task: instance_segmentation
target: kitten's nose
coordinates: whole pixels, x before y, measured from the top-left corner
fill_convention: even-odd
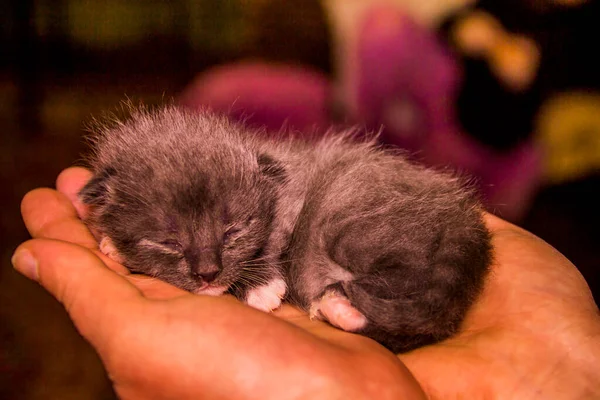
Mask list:
[[[214,270],[198,272],[193,272],[193,276],[197,279],[201,279],[203,281],[207,283],[214,281],[220,270],[216,269]]]

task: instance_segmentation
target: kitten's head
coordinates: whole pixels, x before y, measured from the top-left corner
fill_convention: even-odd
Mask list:
[[[218,295],[230,289],[234,291],[242,286],[256,286],[265,282],[260,259],[267,244],[273,221],[276,198],[276,187],[283,171],[274,160],[253,150],[218,142],[196,148],[183,140],[181,147],[173,150],[172,145],[152,147],[145,157],[134,161],[129,157],[112,157],[110,165],[97,168],[93,177],[79,194],[82,201],[91,207],[87,221],[100,235],[110,238],[123,264],[133,271],[156,277],[191,292]]]

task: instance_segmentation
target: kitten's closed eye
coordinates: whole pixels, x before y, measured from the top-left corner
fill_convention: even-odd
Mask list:
[[[242,229],[243,228],[237,227],[232,227],[224,231],[222,241],[224,246],[225,245],[229,244],[241,233]]]
[[[181,244],[178,240],[174,239],[169,239],[159,242],[159,244],[175,251],[182,251],[182,247],[183,248]]]
[[[147,239],[143,239],[138,242],[138,246],[150,249],[159,251],[163,253],[175,255],[182,257],[183,247],[179,241],[175,239],[168,239],[161,241],[157,242]]]
[[[227,228],[223,234],[222,241],[223,245],[227,245],[231,243],[241,235],[243,231],[251,225],[254,221],[254,217],[251,216],[247,218],[244,224],[240,225],[234,225]]]

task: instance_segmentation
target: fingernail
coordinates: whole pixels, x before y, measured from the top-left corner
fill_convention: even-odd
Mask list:
[[[39,277],[38,272],[38,263],[30,251],[22,249],[24,250],[18,250],[13,256],[11,260],[14,268],[21,273],[30,279],[37,281]]]

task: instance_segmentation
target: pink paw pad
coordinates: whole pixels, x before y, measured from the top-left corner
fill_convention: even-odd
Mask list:
[[[310,310],[310,317],[313,318],[325,319],[331,324],[346,331],[351,332],[357,331],[363,328],[367,323],[367,319],[362,313],[352,306],[348,298],[334,291],[328,291],[318,300],[312,303]]]

